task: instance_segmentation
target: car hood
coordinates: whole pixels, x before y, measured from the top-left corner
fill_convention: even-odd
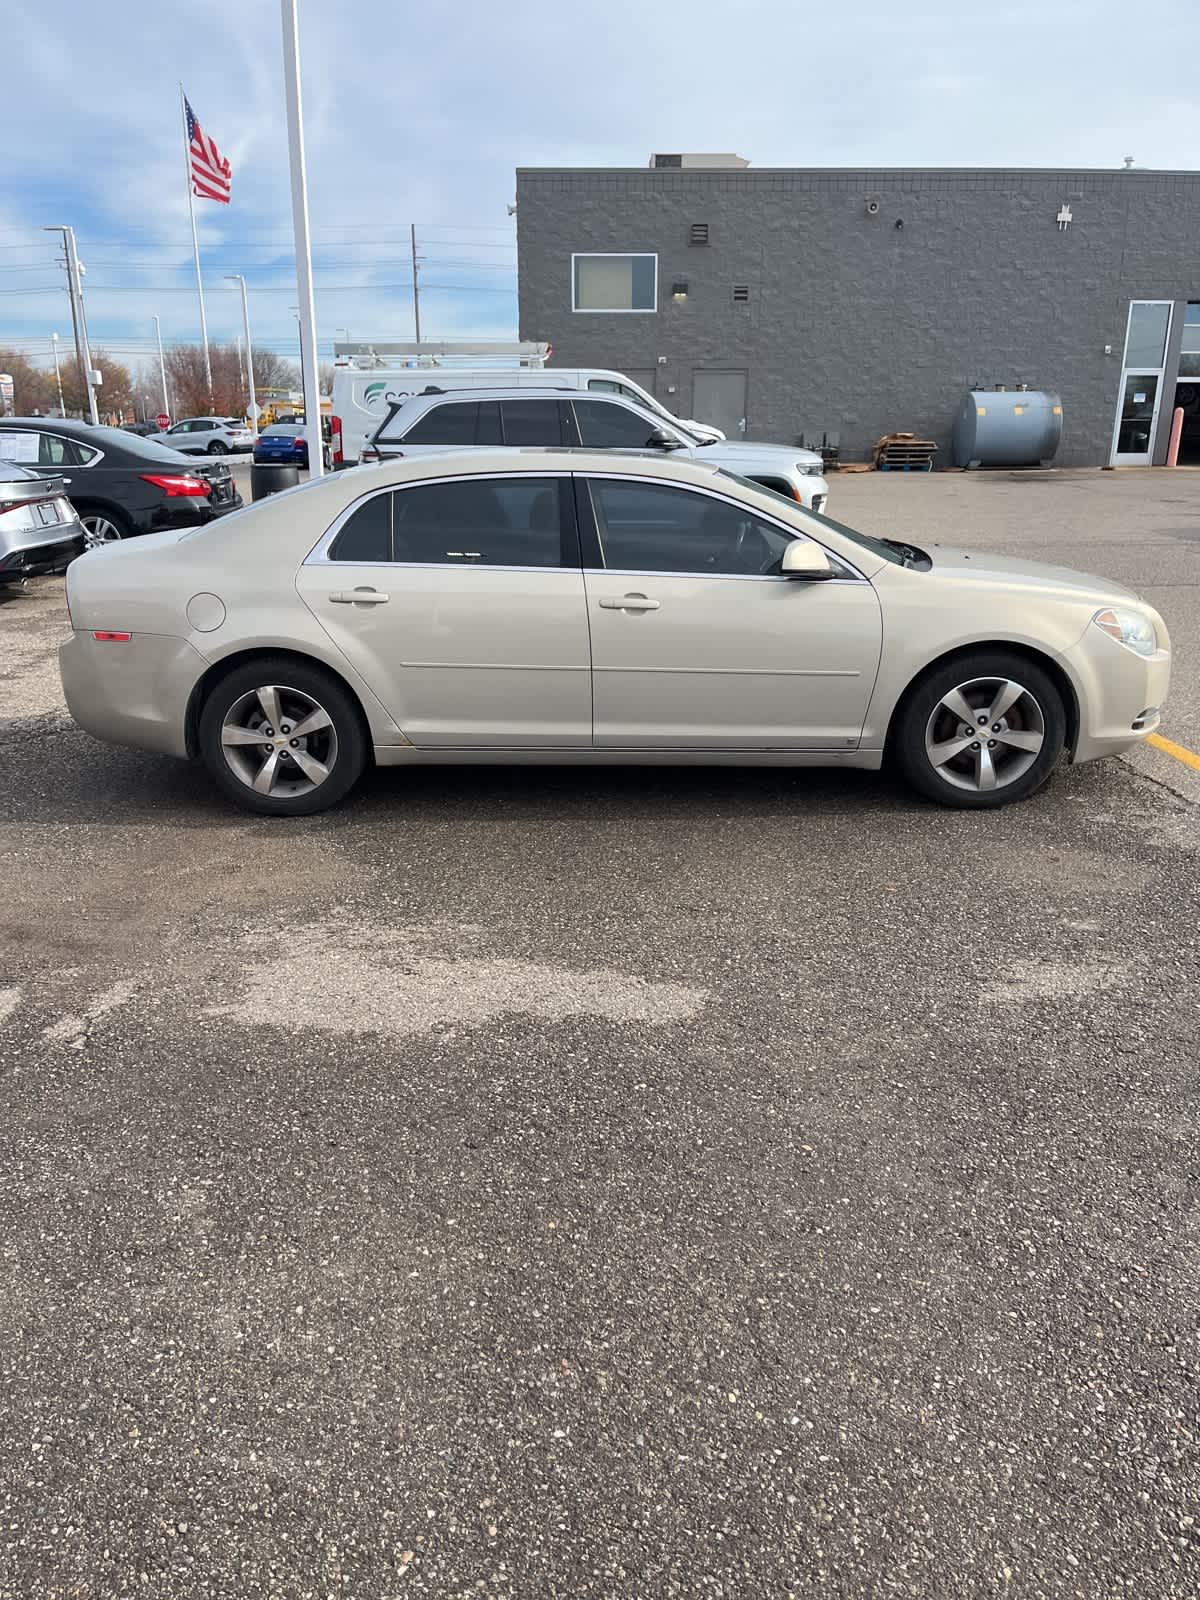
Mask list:
[[[794,448],[772,443],[725,439],[710,445],[698,446],[686,452],[697,460],[714,462],[727,460],[734,465],[754,460],[783,464],[793,471],[797,464],[823,468],[822,458],[817,453],[798,447]]]
[[[922,547],[931,559],[934,572],[941,577],[960,577],[968,581],[1003,581],[1018,585],[1065,590],[1077,595],[1090,595],[1099,600],[1138,600],[1134,592],[1110,579],[1064,567],[985,552],[931,545]]]

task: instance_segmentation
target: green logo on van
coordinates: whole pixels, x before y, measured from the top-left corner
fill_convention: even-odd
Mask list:
[[[377,408],[381,405],[386,387],[386,382],[380,381],[369,384],[364,391],[363,401],[364,407],[368,409]]]

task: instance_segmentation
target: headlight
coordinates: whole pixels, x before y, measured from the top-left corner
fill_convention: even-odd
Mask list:
[[[1157,650],[1157,638],[1155,628],[1149,618],[1134,612],[1112,608],[1107,608],[1096,613],[1093,619],[1094,624],[1111,637],[1142,656],[1151,656]]]
[[[824,468],[822,463],[809,463],[797,462],[796,469],[801,476],[816,477],[823,476]]]

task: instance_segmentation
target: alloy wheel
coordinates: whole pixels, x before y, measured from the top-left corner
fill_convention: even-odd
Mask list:
[[[1002,789],[1020,779],[1035,764],[1045,742],[1046,726],[1042,707],[1029,689],[1014,679],[990,676],[971,679],[949,690],[936,704],[925,727],[925,752],[931,766],[944,782],[967,791],[982,792]]]
[[[221,724],[221,745],[226,764],[239,780],[258,795],[290,798],[310,794],[330,777],[337,759],[338,741],[331,715],[315,698],[297,689],[281,685],[264,685],[239,696],[227,710]]]
[[[89,514],[81,517],[80,522],[84,532],[84,549],[91,549],[106,543],[120,541],[122,534],[115,524],[100,514]]]

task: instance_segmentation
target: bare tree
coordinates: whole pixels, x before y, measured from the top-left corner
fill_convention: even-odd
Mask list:
[[[253,357],[255,384],[260,394],[265,390],[274,388],[288,390],[300,388],[300,375],[298,366],[268,349],[254,346]]]
[[[101,419],[117,422],[126,421],[130,413],[136,411],[134,387],[127,367],[111,358],[102,348],[94,347],[91,352],[94,367],[102,372],[103,382],[97,393],[97,404]],[[62,380],[65,404],[68,414],[86,417],[88,410],[86,386],[77,359],[62,361]]]
[[[16,415],[46,414],[57,409],[57,390],[52,370],[48,372],[34,366],[25,355],[11,349],[0,349],[0,370],[12,376],[14,383],[13,407]]]

